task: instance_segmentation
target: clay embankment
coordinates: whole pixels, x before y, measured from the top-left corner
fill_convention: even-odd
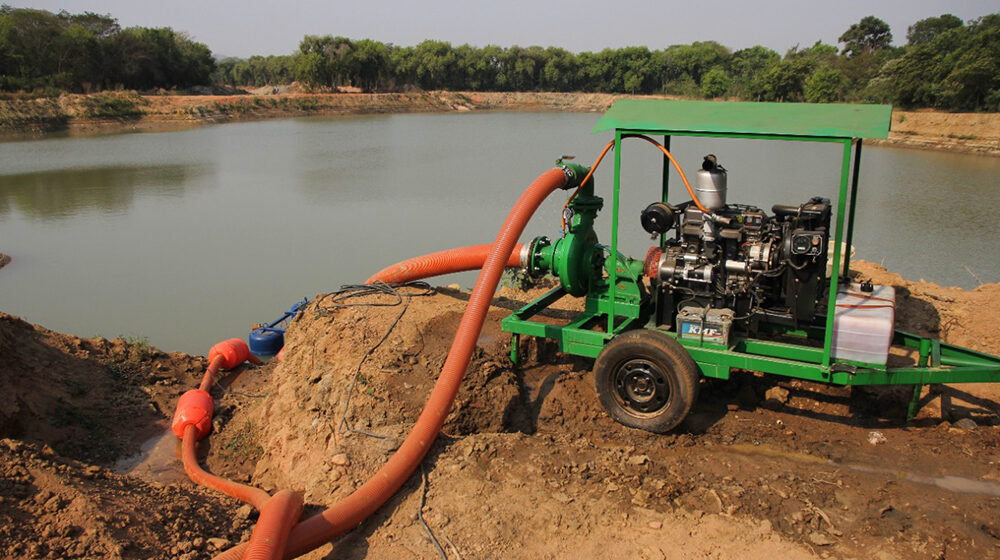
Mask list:
[[[199,380],[206,360],[176,353],[163,353],[139,341],[87,339],[56,333],[0,312],[0,484],[0,557],[11,559],[74,558],[192,560],[211,557],[212,552],[249,537],[250,513],[235,501],[184,482],[163,484],[151,478],[119,474],[116,462],[139,452],[143,441],[161,433],[179,395]]]
[[[426,460],[427,483],[417,474],[384,509],[347,536],[309,556],[382,559],[439,557],[416,516],[418,509],[451,558],[819,558],[991,558],[1000,550],[1000,453],[1000,397],[993,385],[936,387],[926,393],[920,416],[910,424],[902,421],[909,389],[860,391],[740,373],[728,382],[704,382],[698,406],[676,432],[663,436],[626,429],[610,420],[596,399],[590,361],[559,355],[549,343],[527,342],[524,366],[512,368],[498,320],[535,294],[503,290],[494,302],[454,410]],[[178,395],[195,384],[205,361],[118,341],[70,338],[0,315],[0,388],[7,397],[0,419],[0,444],[0,550],[6,558],[208,558],[225,543],[246,539],[251,515],[225,499],[198,491],[187,483],[158,484],[107,471],[109,457],[134,451],[140,432],[167,418]],[[383,464],[413,423],[440,369],[469,294],[444,288],[433,296],[415,297],[384,343],[356,370],[365,350],[377,343],[399,314],[399,306],[310,310],[290,326],[285,362],[248,370],[215,391],[219,411],[206,461],[213,472],[268,488],[293,488],[304,492],[309,513],[348,494]],[[991,324],[1000,313],[1000,283],[968,291],[909,281],[872,264],[855,263],[861,275],[899,288],[898,326],[992,353],[1000,353],[1000,339]],[[347,428],[386,436],[376,439]]]
[[[67,94],[56,98],[0,100],[0,132],[64,130],[83,132],[98,130],[149,130],[194,126],[199,124],[298,116],[382,113],[480,111],[485,110],[603,112],[617,99],[630,96],[596,93],[508,92],[454,92],[444,91],[393,93],[301,93],[296,87],[282,86],[278,88],[261,88],[248,95],[200,95],[196,96],[142,95],[127,92],[86,95]],[[949,113],[926,110],[914,111],[897,111],[893,112],[891,137],[876,144],[1000,155],[1000,113]]]

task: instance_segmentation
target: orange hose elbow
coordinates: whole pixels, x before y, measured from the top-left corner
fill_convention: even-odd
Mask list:
[[[205,438],[210,432],[212,425],[212,417],[214,410],[214,400],[208,392],[200,389],[193,389],[184,393],[179,400],[172,423],[172,431],[180,439],[184,439],[186,426],[192,426],[195,430],[195,439],[200,440]]]
[[[258,522],[254,529],[243,558],[245,560],[279,560],[283,557],[289,534],[293,526],[297,523],[303,509],[303,499],[301,495],[291,490],[283,490],[276,493],[262,508]]]

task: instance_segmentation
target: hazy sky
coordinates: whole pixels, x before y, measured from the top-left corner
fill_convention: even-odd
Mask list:
[[[760,44],[782,53],[794,45],[808,46],[819,40],[833,45],[842,32],[868,14],[884,19],[892,29],[895,44],[904,44],[907,27],[919,19],[951,13],[965,20],[1000,11],[999,0],[824,0],[688,1],[592,0],[511,1],[441,0],[300,1],[266,2],[259,0],[44,0],[32,1],[0,0],[13,6],[57,11],[110,13],[124,26],[166,26],[189,33],[194,39],[207,44],[215,54],[244,57],[256,54],[291,54],[305,34],[333,34],[357,39],[368,38],[399,45],[414,45],[427,38],[474,45],[559,46],[575,52],[641,44],[653,49],[696,41],[714,40],[734,50]]]

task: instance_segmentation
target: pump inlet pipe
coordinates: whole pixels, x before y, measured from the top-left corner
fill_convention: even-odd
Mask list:
[[[529,186],[511,210],[482,262],[480,272],[440,375],[418,420],[397,451],[374,476],[342,501],[295,526],[289,536],[284,558],[294,558],[317,548],[357,526],[378,509],[402,486],[419,465],[437,436],[450,410],[469,363],[502,272],[509,263],[520,262],[520,251],[515,251],[515,245],[530,218],[548,195],[557,190],[575,188],[587,174],[588,168],[562,162],[559,167],[543,173]],[[419,267],[408,265],[399,269],[392,267],[370,278],[368,282],[411,280],[464,269],[479,262],[479,255],[483,255],[483,246],[455,250],[448,259],[431,255]],[[242,558],[247,546],[239,545],[217,556],[214,560],[234,560]]]
[[[196,454],[197,442],[207,437],[211,429],[214,403],[209,391],[220,369],[232,370],[246,361],[256,364],[260,363],[243,340],[234,338],[217,344],[209,351],[209,365],[198,388],[187,391],[179,400],[172,423],[172,432],[182,440],[182,461],[188,476],[196,483],[223,493],[247,503],[260,511],[260,517],[252,533],[243,558],[258,560],[277,560],[281,558],[286,545],[288,534],[300,517],[303,505],[303,496],[289,490],[282,490],[271,496],[261,489],[238,483],[208,473],[199,465]]]

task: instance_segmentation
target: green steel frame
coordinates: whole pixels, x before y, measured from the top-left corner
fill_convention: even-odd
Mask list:
[[[618,265],[619,201],[622,139],[633,134],[662,134],[668,150],[672,136],[692,136],[839,143],[842,147],[840,183],[836,207],[833,259],[826,318],[822,326],[814,325],[813,332],[822,334],[822,347],[754,339],[732,339],[727,347],[689,338],[677,338],[674,332],[657,329],[674,338],[688,350],[705,376],[726,379],[733,368],[842,385],[915,385],[909,413],[912,418],[923,384],[1000,381],[1000,358],[896,330],[892,344],[915,350],[919,356],[914,367],[898,368],[833,359],[831,354],[837,285],[848,277],[851,255],[842,253],[842,246],[852,246],[863,137],[887,137],[891,108],[880,106],[814,106],[815,113],[807,113],[808,104],[787,104],[795,113],[770,104],[742,104],[738,103],[621,101],[609,110],[594,131],[614,129],[614,172],[610,256],[615,265],[607,267],[607,294],[588,295],[586,310],[562,326],[531,320],[568,293],[561,285],[502,320],[503,330],[512,333],[511,359],[517,363],[520,334],[556,340],[561,352],[594,358],[615,335],[634,328],[655,328],[643,322],[643,311],[623,292],[635,277],[629,267]],[[669,168],[665,155],[661,195],[667,203]],[[745,127],[719,121],[719,114],[737,119],[747,115]],[[802,124],[803,115],[818,114],[817,125],[809,128]],[[771,124],[784,117],[790,134],[774,133],[783,123]],[[687,129],[663,125],[665,121],[683,120]],[[861,113],[860,119],[844,124],[845,118]],[[708,122],[705,126],[691,127],[690,122]],[[781,331],[787,335],[806,335],[802,332]],[[628,103],[622,110],[614,111],[621,103]],[[761,127],[762,117],[770,124]],[[843,123],[840,129],[829,124]]]

